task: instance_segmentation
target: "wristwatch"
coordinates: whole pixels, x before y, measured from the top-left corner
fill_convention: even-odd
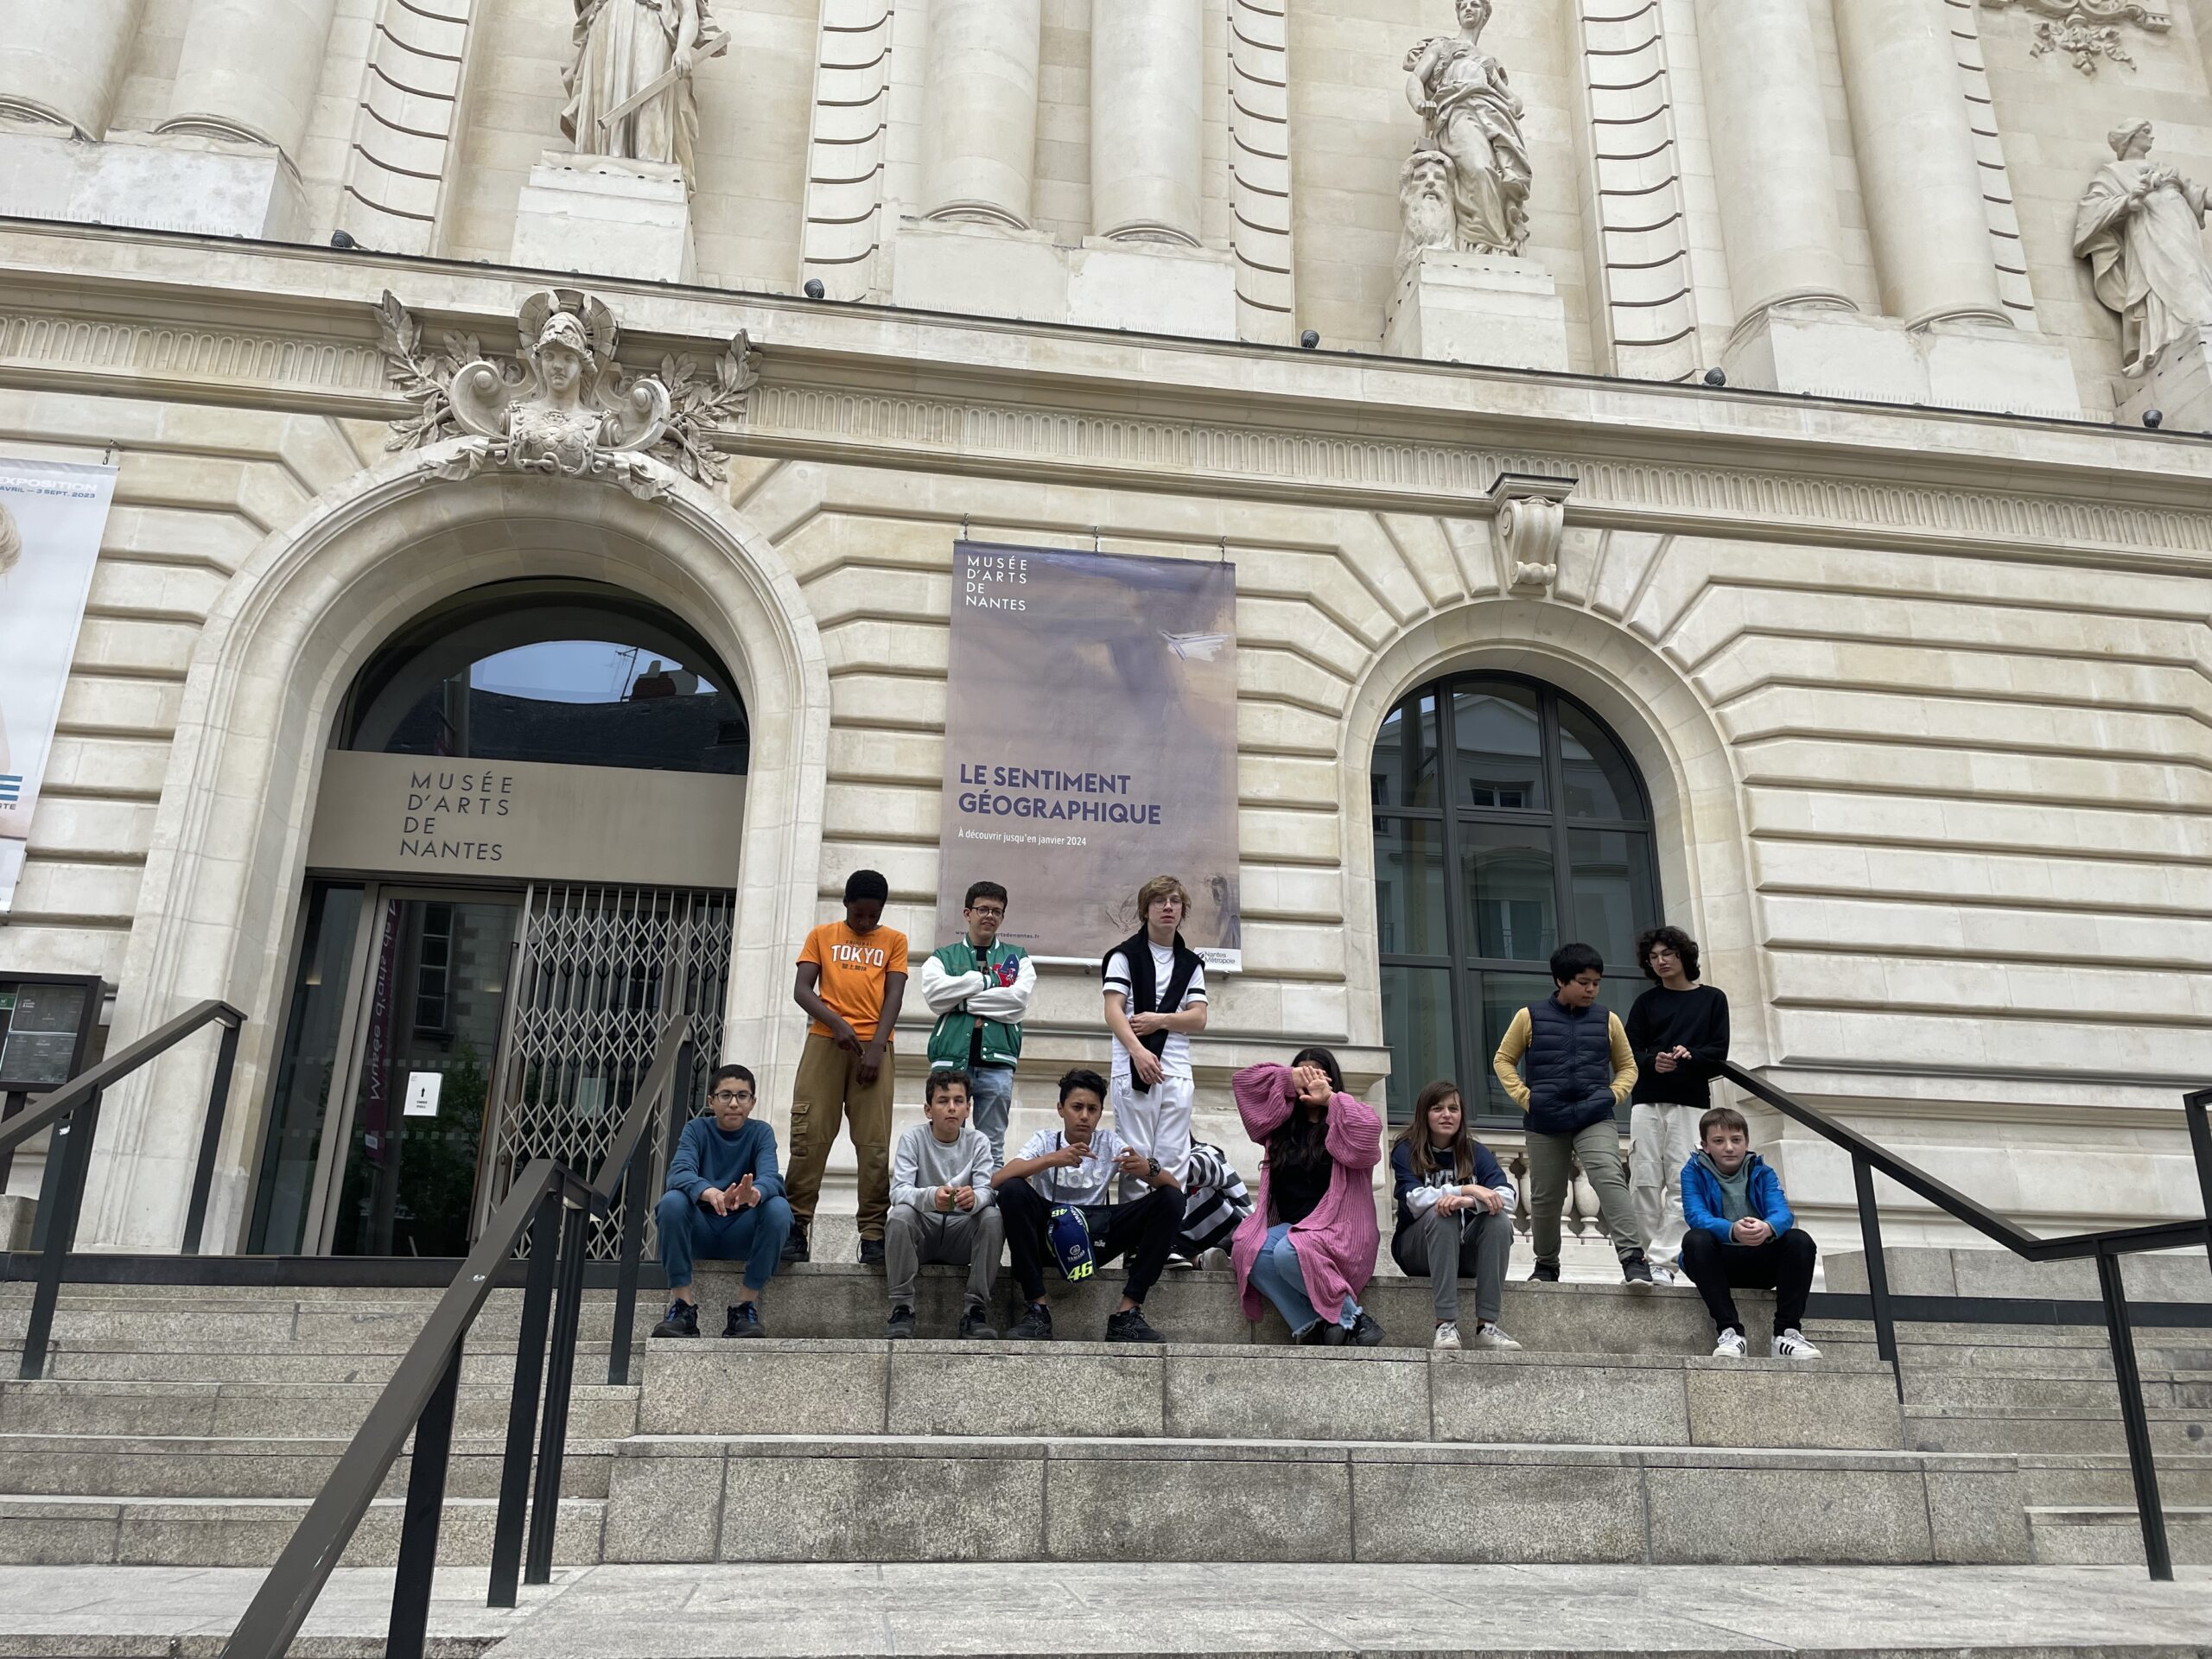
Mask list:
[[[1156,1179],[1161,1172],[1161,1166],[1156,1158],[1147,1158],[1147,1177]]]

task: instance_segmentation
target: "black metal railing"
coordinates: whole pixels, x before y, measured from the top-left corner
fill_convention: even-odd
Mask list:
[[[0,1124],[0,1159],[41,1131],[53,1128],[37,1207],[35,1245],[41,1257],[18,1375],[28,1381],[42,1378],[65,1266],[75,1238],[105,1091],[207,1026],[215,1024],[221,1031],[183,1230],[182,1253],[197,1255],[203,1248],[207,1208],[244,1015],[225,1001],[205,1001],[55,1090],[34,1098],[24,1111]]]
[[[487,1605],[514,1607],[520,1582],[549,1583],[553,1563],[586,1260],[594,1222],[610,1214],[617,1185],[625,1189],[621,1253],[610,1347],[610,1382],[628,1381],[639,1263],[658,1153],[680,1132],[692,1068],[689,1015],[669,1022],[606,1157],[591,1181],[550,1159],[530,1162],[507,1193],[273,1567],[224,1649],[224,1659],[282,1659],[412,1433],[413,1444],[385,1650],[386,1659],[422,1659],[451,1448],[452,1427],[466,1338],[507,1261],[527,1237],[529,1255],[505,1435]],[[664,1107],[671,1134],[658,1146],[647,1137]]]
[[[2171,1580],[2171,1560],[2120,1258],[2129,1254],[2202,1247],[2212,1258],[2212,1087],[2185,1096],[2184,1112],[2207,1218],[2048,1238],[2031,1235],[1848,1127],[1731,1061],[1722,1070],[1731,1081],[1764,1103],[1850,1153],[1878,1352],[1891,1366],[1900,1401],[1904,1391],[1872,1178],[1881,1174],[2032,1262],[2091,1259],[2095,1261],[2147,1567],[2153,1580]]]

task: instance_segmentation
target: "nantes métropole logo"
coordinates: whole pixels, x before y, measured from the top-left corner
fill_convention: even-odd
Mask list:
[[[965,608],[1021,612],[1028,607],[1022,591],[1031,581],[1029,556],[1021,553],[970,553],[967,556],[963,573],[963,604]]]

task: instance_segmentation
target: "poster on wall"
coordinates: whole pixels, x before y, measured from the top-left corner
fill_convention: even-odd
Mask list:
[[[963,931],[962,898],[971,881],[991,879],[1009,889],[1009,912],[1001,937],[1042,957],[1095,961],[1141,925],[1134,895],[1154,874],[1177,875],[1192,895],[1184,938],[1214,967],[1241,969],[1234,567],[1224,563],[960,542],[954,551],[938,938],[952,939]]]
[[[0,455],[0,915],[12,905],[115,483],[114,467],[34,461]]]

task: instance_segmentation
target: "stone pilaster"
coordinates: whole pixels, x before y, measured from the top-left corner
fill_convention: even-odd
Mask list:
[[[296,167],[324,66],[335,0],[194,0],[185,31],[168,114],[156,130],[274,147]]]
[[[1090,67],[1091,233],[1110,240],[1199,245],[1201,208],[1202,117],[1205,78],[1204,18],[1201,0],[1117,0],[1116,6],[1094,9]]]
[[[935,0],[931,9],[926,65],[921,213],[925,218],[971,220],[1025,230],[1031,223],[1041,35],[1041,0]]]
[[[143,0],[72,0],[66,5],[48,0],[0,0],[0,113],[63,125],[86,139],[103,137],[130,44],[137,29]]]

